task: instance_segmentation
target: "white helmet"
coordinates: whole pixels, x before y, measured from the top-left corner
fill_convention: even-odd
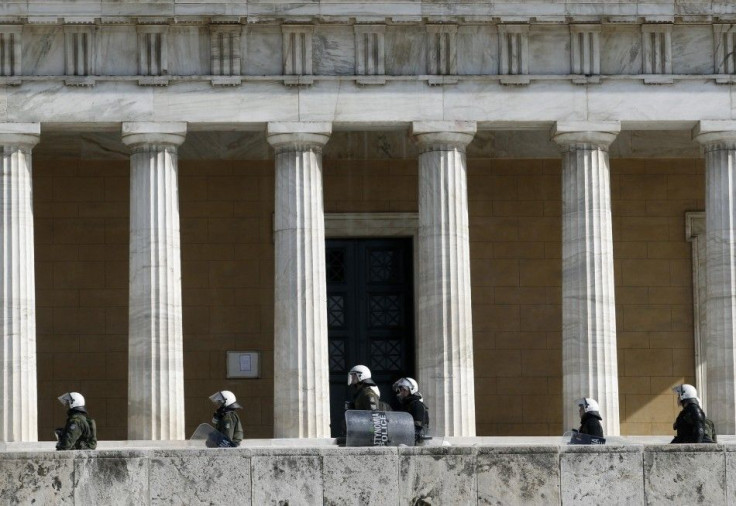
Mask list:
[[[369,368],[363,365],[356,365],[349,371],[348,376],[348,386],[371,378],[371,372]],[[357,381],[353,381],[353,379],[357,379]]]
[[[599,406],[596,400],[592,398],[582,398],[577,401],[577,405],[583,407],[585,413],[594,412],[599,412]]]
[[[219,405],[223,407],[230,407],[228,406],[240,407],[237,403],[235,395],[231,391],[223,390],[224,391],[219,391],[211,395],[209,398],[212,402]]]
[[[418,384],[414,379],[409,377],[405,377],[400,379],[393,384],[394,391],[398,393],[398,389],[403,387],[407,389],[411,395],[418,393]]]
[[[69,409],[81,407],[85,406],[85,400],[83,396],[79,393],[75,392],[69,392],[58,397],[58,399],[62,405],[68,406]]]
[[[689,384],[683,384],[672,388],[672,391],[677,394],[679,401],[694,399],[698,400],[697,391],[695,387]]]

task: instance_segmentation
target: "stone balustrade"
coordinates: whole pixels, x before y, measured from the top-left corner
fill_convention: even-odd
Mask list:
[[[726,486],[736,478],[736,441],[715,445],[679,445],[639,444],[635,438],[615,438],[616,444],[601,446],[568,446],[557,443],[554,438],[479,438],[448,446],[405,448],[337,448],[327,440],[280,440],[248,441],[238,449],[204,449],[186,446],[184,442],[144,449],[131,447],[131,442],[103,443],[98,451],[52,452],[51,442],[8,446],[0,455],[0,499],[1,503],[78,504],[382,504],[563,504],[735,504],[736,488]]]

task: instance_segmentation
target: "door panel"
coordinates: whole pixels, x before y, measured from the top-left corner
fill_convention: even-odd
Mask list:
[[[350,394],[347,385],[347,373],[353,365],[362,364],[370,368],[374,380],[380,388],[382,400],[391,404],[395,401],[391,386],[400,376],[414,376],[414,325],[413,304],[412,239],[352,239],[348,240],[327,240],[326,245],[326,263],[331,412],[332,436],[343,435],[344,405]]]

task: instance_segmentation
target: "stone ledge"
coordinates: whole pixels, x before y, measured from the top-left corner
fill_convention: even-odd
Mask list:
[[[342,504],[349,503],[373,504],[429,502],[447,504],[494,503],[519,504],[554,504],[573,502],[604,503],[628,501],[635,504],[664,502],[724,504],[734,493],[727,491],[726,482],[736,477],[736,463],[731,455],[736,449],[734,437],[724,436],[725,444],[703,445],[638,444],[631,438],[617,438],[617,445],[571,447],[560,443],[560,437],[458,438],[471,443],[450,445],[449,441],[433,440],[434,446],[410,448],[338,448],[333,440],[246,440],[239,449],[206,449],[189,442],[101,442],[101,446],[119,447],[94,451],[53,452],[53,442],[6,444],[16,451],[0,451],[0,501],[7,503],[15,501],[62,504],[85,503],[219,503],[256,504],[287,501],[291,504],[316,503]],[[490,440],[509,444],[489,444]]]

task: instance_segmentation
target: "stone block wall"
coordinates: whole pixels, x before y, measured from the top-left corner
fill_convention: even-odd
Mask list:
[[[644,446],[640,445],[570,447],[557,445],[489,446],[479,444],[471,446],[405,448],[257,447],[206,450],[192,448],[129,450],[102,450],[91,452],[12,451],[0,453],[0,500],[4,503],[75,504],[276,504],[303,505],[373,504],[380,505],[439,504],[725,504],[734,502],[733,471],[733,445]]]
[[[125,439],[127,432],[128,276],[129,210],[129,170],[127,161],[96,161],[62,158],[34,164],[33,194],[34,202],[37,321],[37,359],[39,440],[54,439],[53,428],[63,426],[66,414],[56,397],[68,391],[82,392],[98,425],[101,438]]]

